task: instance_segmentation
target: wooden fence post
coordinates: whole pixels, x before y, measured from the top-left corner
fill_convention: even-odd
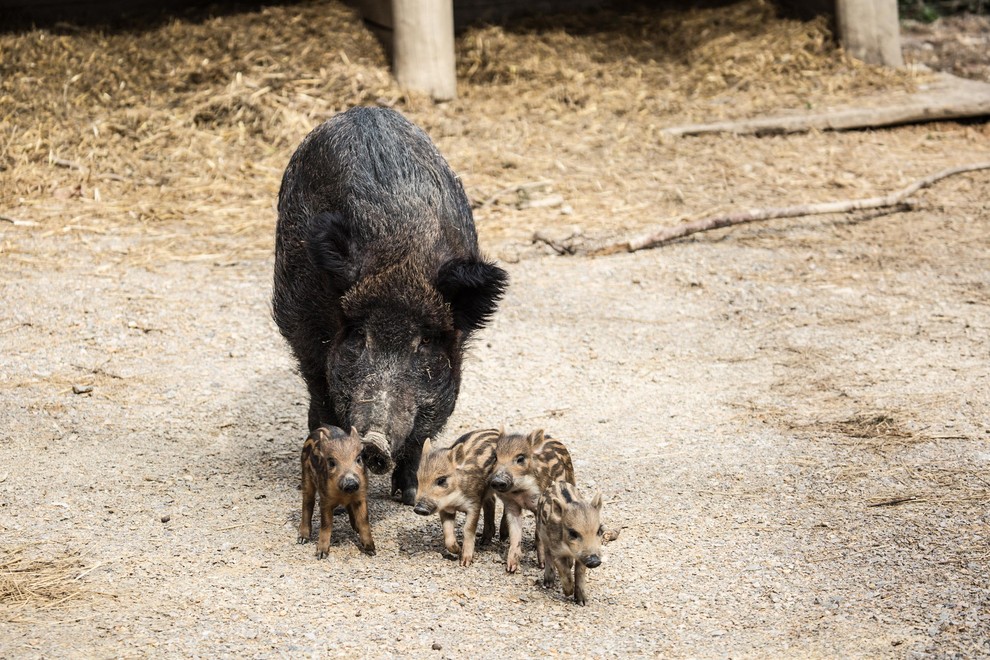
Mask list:
[[[392,0],[393,36],[393,65],[396,79],[401,88],[430,94],[435,100],[449,100],[456,97],[456,80],[453,15],[453,0]]]
[[[901,50],[897,0],[836,0],[836,11],[837,25],[840,41],[847,52],[854,57],[868,63],[899,67],[904,65]]]

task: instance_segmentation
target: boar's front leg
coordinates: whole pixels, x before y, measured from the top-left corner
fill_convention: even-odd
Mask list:
[[[321,371],[308,371],[303,373],[310,397],[310,403],[308,415],[308,425],[310,434],[324,423],[336,423],[331,414],[329,389],[326,379],[326,375]]]
[[[456,539],[456,532],[455,527],[456,517],[456,513],[441,511],[439,514],[441,521],[444,539],[444,544],[447,552],[456,557],[460,554],[461,548]]]
[[[352,527],[358,534],[362,545],[362,551],[371,556],[376,555],[376,550],[371,531],[369,519],[367,503],[363,498],[348,506],[348,511]]]
[[[391,491],[393,495],[398,493],[403,504],[411,506],[415,504],[418,483],[416,474],[420,461],[422,450],[422,441],[407,440],[403,453],[395,458],[396,462],[391,479]]]

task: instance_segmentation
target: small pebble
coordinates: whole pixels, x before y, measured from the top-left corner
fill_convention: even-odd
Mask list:
[[[88,385],[73,385],[72,389],[75,394],[84,394],[93,392],[93,387]]]
[[[434,642],[432,645],[432,649],[437,651],[442,650],[442,646],[439,642]]]
[[[170,520],[170,515],[166,515],[168,514],[161,516],[161,522],[164,523],[168,523]]]

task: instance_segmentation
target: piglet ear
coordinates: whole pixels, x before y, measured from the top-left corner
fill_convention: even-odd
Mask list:
[[[323,453],[324,447],[326,440],[326,431],[321,427],[315,431],[307,438],[302,451],[302,459],[304,463],[308,463],[316,474],[322,478],[328,473],[328,469],[325,457]]]
[[[431,451],[432,447],[431,439],[427,437],[424,441],[422,448],[422,455],[424,456],[428,455]]]
[[[505,291],[508,284],[508,274],[493,263],[477,260],[451,260],[442,266],[437,277],[437,288],[446,301],[450,304],[456,329],[469,333],[481,328],[489,321]]]
[[[306,246],[310,260],[315,267],[329,278],[334,286],[344,292],[356,281],[358,272],[357,256],[354,252],[350,228],[343,215],[335,212],[323,212],[311,218],[308,224],[308,235],[306,239]]]
[[[455,446],[450,453],[451,453],[452,462],[456,465],[464,463],[466,456],[466,451],[463,443],[462,443]]]
[[[602,494],[599,492],[597,492],[591,502],[591,506],[597,510],[601,511],[602,505]]]
[[[537,429],[530,434],[528,438],[530,443],[531,447],[536,448],[543,444],[545,440],[545,433],[543,429]]]

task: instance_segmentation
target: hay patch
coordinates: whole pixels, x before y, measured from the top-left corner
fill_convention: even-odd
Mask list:
[[[504,27],[474,27],[458,37],[459,99],[443,105],[401,92],[392,80],[384,51],[353,9],[338,2],[297,3],[205,18],[174,17],[166,23],[112,30],[98,27],[48,28],[0,34],[0,215],[10,224],[45,233],[107,236],[130,233],[142,236],[141,254],[125,255],[129,261],[149,266],[164,260],[260,258],[271,254],[277,190],[290,153],[311,128],[349,106],[375,104],[394,106],[429,131],[464,182],[476,204],[509,187],[547,180],[546,200],[523,206],[497,198],[477,213],[484,239],[529,244],[535,220],[615,235],[648,226],[657,219],[711,206],[706,199],[694,199],[677,185],[686,164],[712,160],[691,155],[697,142],[664,147],[662,126],[836,103],[886,89],[912,89],[918,78],[909,71],[871,67],[850,59],[836,46],[823,19],[807,22],[779,18],[769,2],[747,0],[723,7],[644,7],[538,18]],[[791,190],[787,182],[762,179],[761,185]],[[18,252],[14,242],[0,246],[5,255]],[[721,169],[723,181],[726,164],[707,162],[704,167]]]
[[[27,612],[35,613],[46,612],[62,607],[84,595],[80,580],[94,567],[86,568],[80,554],[70,553],[53,559],[43,558],[34,558],[27,556],[25,546],[0,549],[0,619],[9,622],[23,621],[23,615]]]

